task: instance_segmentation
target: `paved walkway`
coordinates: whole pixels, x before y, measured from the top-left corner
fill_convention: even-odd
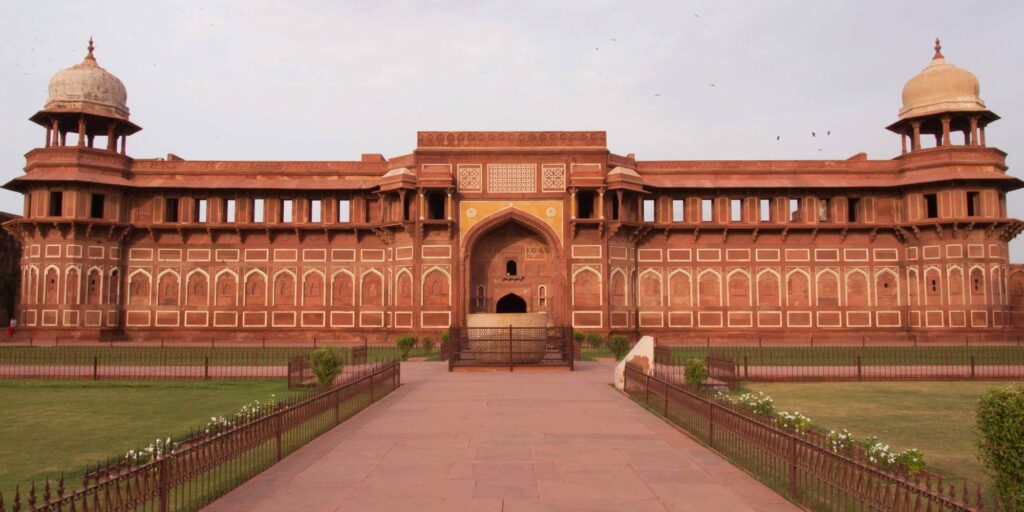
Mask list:
[[[444,364],[412,363],[402,365],[402,388],[301,449],[208,507],[212,511],[505,511],[701,511],[798,510],[793,505],[611,388],[612,364],[582,363],[576,372],[448,373]]]

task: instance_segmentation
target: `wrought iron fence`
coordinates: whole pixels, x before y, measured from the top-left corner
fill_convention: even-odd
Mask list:
[[[686,360],[693,357],[712,357],[719,360],[730,360],[734,366],[733,372],[738,380],[757,381],[886,381],[923,380],[1024,380],[1024,347],[1010,346],[958,346],[775,347],[655,347],[655,360],[658,373],[678,382],[681,378]]]
[[[305,359],[312,349],[300,347],[269,347],[265,348],[237,347],[190,347],[166,346],[105,347],[101,346],[64,346],[54,347],[0,346],[0,378],[80,379],[103,380],[154,380],[185,379],[192,380],[285,378],[289,376],[289,364],[296,359]],[[347,365],[398,359],[398,349],[392,345],[340,347]]]
[[[280,460],[287,455],[394,390],[400,385],[400,366],[398,362],[377,363],[370,372],[340,385],[315,392],[253,415],[237,425],[222,431],[200,433],[183,440],[168,454],[140,462],[124,460],[87,470],[81,489],[70,490],[64,480],[37,486],[33,483],[24,493],[18,488],[9,506],[11,512],[64,511],[118,512],[125,511],[156,511],[161,512],[197,510]],[[0,512],[7,512],[8,508],[0,494]]]
[[[1024,332],[1017,330],[996,330],[992,332],[881,332],[817,331],[762,332],[686,332],[659,334],[657,341],[665,345],[696,347],[778,347],[857,346],[896,346],[951,345],[967,346],[980,345],[1005,345],[1024,346]]]
[[[945,484],[940,480],[881,469],[856,456],[834,451],[823,440],[823,436],[802,435],[773,423],[748,417],[733,406],[702,395],[658,377],[646,375],[638,365],[627,364],[625,372],[625,391],[632,398],[686,431],[692,436],[790,499],[813,510],[932,511],[961,511],[1000,510],[999,503],[985,503],[980,486],[954,486]]]
[[[447,351],[450,371],[457,367],[468,366],[497,367],[508,367],[510,371],[515,367],[534,366],[564,366],[571,370],[574,368],[574,348],[572,338],[572,329],[567,327],[509,327],[486,327],[452,328],[449,332]]]

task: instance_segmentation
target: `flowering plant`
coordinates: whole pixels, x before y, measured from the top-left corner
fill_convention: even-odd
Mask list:
[[[771,397],[766,395],[762,391],[756,394],[750,393],[745,393],[739,396],[736,403],[741,409],[750,412],[756,415],[769,417],[773,415],[775,411],[774,403]]]
[[[175,445],[170,437],[163,440],[157,439],[146,448],[138,450],[129,450],[126,454],[126,459],[134,463],[142,463],[150,460],[154,460],[173,453]]]
[[[910,475],[914,475],[920,472],[926,465],[923,454],[915,448],[911,448],[903,451],[896,456],[895,461],[898,464],[905,467],[907,471]]]
[[[833,452],[838,453],[848,454],[851,452],[855,442],[853,435],[847,429],[843,429],[838,431],[832,430],[828,433],[827,438]]]
[[[871,436],[865,442],[865,452],[869,461],[874,464],[884,468],[888,467],[896,463],[896,455],[891,449],[889,445],[880,442],[876,436]]]
[[[810,428],[811,420],[810,418],[798,412],[794,412],[780,411],[777,415],[777,420],[779,425],[784,428],[794,430],[796,433],[801,434],[805,432]]]

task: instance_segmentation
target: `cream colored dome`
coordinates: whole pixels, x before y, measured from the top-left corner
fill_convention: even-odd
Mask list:
[[[128,121],[129,110],[126,104],[127,94],[124,84],[115,76],[98,65],[93,54],[93,44],[91,38],[87,55],[81,63],[56,73],[49,82],[48,99],[44,107],[45,112],[79,112],[115,118]]]
[[[899,112],[899,118],[903,120],[933,114],[947,112],[972,112],[987,111],[985,104],[980,98],[980,86],[978,80],[971,72],[948,63],[942,55],[940,41],[936,39],[935,56],[927,67],[908,81],[902,91],[902,107]]]

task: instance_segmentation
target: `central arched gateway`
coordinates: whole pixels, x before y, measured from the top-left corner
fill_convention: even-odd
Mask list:
[[[506,313],[547,313],[550,325],[560,325],[564,320],[563,288],[564,272],[559,241],[551,228],[541,221],[527,214],[510,209],[474,226],[463,240],[463,277],[464,283],[463,310],[459,316],[463,324],[467,315]]]

